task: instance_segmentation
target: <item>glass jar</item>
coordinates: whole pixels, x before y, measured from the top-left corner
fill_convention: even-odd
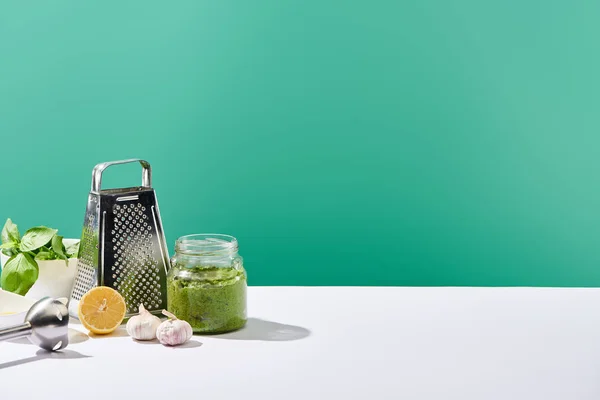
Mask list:
[[[242,258],[238,254],[238,242],[234,237],[220,234],[197,234],[180,237],[176,242],[175,254],[171,261],[171,268],[167,277],[167,309],[179,318],[188,322],[192,326],[194,333],[224,333],[242,328],[246,322],[246,303],[247,277]]]

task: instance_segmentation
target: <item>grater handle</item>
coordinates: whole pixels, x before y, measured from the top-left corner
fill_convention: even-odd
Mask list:
[[[151,168],[150,164],[146,161],[141,159],[126,159],[128,160],[123,160],[107,162],[101,163],[96,165],[93,170],[92,177],[92,185],[91,189],[93,193],[99,193],[101,189],[101,185],[102,175],[105,169],[113,165],[125,164],[130,163],[139,162],[142,167],[142,187],[151,188]]]

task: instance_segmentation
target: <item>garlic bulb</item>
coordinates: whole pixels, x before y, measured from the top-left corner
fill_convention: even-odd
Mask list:
[[[164,345],[173,346],[179,345],[184,343],[192,337],[193,333],[191,325],[186,321],[177,319],[175,315],[163,309],[162,313],[170,318],[169,320],[162,322],[157,329],[156,334],[157,339]]]
[[[136,340],[152,340],[156,338],[156,333],[158,326],[162,323],[159,317],[153,315],[144,308],[143,304],[140,304],[139,309],[139,315],[131,317],[127,323],[126,326],[127,333]]]

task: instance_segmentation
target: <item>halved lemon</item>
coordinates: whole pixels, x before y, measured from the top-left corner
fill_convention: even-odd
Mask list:
[[[126,311],[125,299],[115,290],[109,287],[103,286],[98,286],[87,292],[80,300],[78,308],[78,315],[83,326],[91,332],[97,334],[108,334],[116,330],[123,321]]]

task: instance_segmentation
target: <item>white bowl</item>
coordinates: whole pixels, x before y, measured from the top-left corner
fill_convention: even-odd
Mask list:
[[[34,300],[9,292],[0,289],[0,329],[23,323],[26,314],[29,309],[35,302]]]
[[[65,297],[69,299],[74,282],[77,264],[77,258],[70,258],[67,265],[64,260],[37,260],[39,268],[39,274],[37,280],[25,296],[27,299],[38,300],[47,296],[55,298]],[[0,261],[3,267],[6,262],[9,258],[0,252]],[[65,246],[75,243],[79,239],[64,239]]]

